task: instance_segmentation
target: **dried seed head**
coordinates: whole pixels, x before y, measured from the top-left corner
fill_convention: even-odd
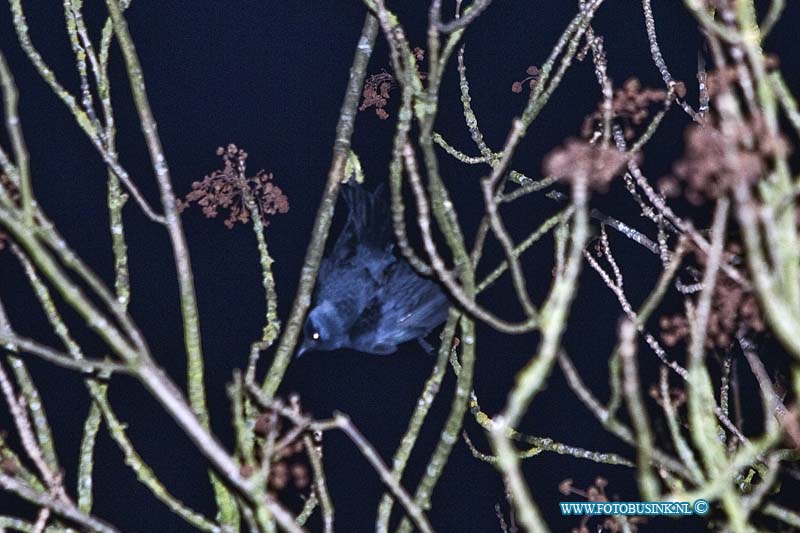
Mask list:
[[[232,228],[236,222],[247,223],[250,219],[251,214],[247,204],[247,195],[251,197],[260,216],[262,224],[266,227],[269,223],[269,216],[287,212],[289,208],[288,200],[279,187],[274,184],[272,174],[261,170],[252,177],[246,177],[246,161],[248,154],[231,143],[225,148],[219,147],[216,154],[223,158],[224,167],[209,174],[201,181],[192,183],[192,188],[183,201],[177,200],[178,211],[182,211],[194,203],[198,204],[207,218],[213,218],[217,216],[219,209],[227,209],[229,214],[225,222],[226,227]]]
[[[0,462],[0,471],[7,475],[11,476],[15,476],[19,470],[17,464],[14,460],[9,457],[4,457]]]
[[[569,181],[579,178],[588,180],[590,187],[601,192],[606,190],[608,185],[614,177],[620,173],[629,159],[629,155],[620,151],[613,147],[593,145],[585,141],[573,138],[566,141],[562,146],[555,149],[545,158],[544,167],[545,174]]]

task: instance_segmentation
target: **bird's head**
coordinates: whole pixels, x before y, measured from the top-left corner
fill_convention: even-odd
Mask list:
[[[334,305],[328,302],[322,302],[310,311],[304,325],[303,331],[304,339],[297,353],[297,358],[308,351],[330,351],[342,347],[348,339],[345,321]]]

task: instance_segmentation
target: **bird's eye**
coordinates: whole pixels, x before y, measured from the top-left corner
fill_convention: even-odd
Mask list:
[[[317,332],[314,332],[312,335],[312,339],[315,340],[319,340],[320,336],[321,335]]]

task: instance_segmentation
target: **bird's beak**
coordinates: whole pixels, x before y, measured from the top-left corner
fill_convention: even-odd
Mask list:
[[[301,356],[312,348],[312,344],[306,339],[305,339],[298,350],[295,356],[295,358],[300,358]]]

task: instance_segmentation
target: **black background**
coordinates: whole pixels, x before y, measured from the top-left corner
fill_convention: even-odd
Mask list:
[[[336,122],[365,10],[358,1],[152,1],[136,0],[126,14],[145,73],[147,89],[178,195],[219,165],[214,149],[233,141],[249,152],[249,169],[271,171],[291,202],[290,213],[274,218],[267,231],[278,289],[280,316],[287,316],[329,164]],[[7,4],[0,8],[0,47],[7,56],[21,93],[20,111],[31,157],[36,197],[76,251],[111,285],[113,263],[105,202],[105,168],[67,111],[39,77],[17,44]],[[245,366],[249,344],[261,334],[263,301],[256,247],[250,227],[227,228],[193,208],[183,214],[199,299],[209,405],[214,430],[230,449],[232,443],[226,387],[234,369]],[[316,353],[292,362],[280,393],[298,392],[305,409],[320,418],[344,410],[388,461],[398,444],[433,362],[413,342],[389,357],[346,352]],[[540,65],[576,10],[572,2],[507,1],[496,1],[465,34],[467,69],[475,111],[489,146],[499,150],[512,118],[525,106],[526,96],[509,90],[531,64]],[[129,202],[124,212],[130,259],[132,298],[130,309],[158,360],[180,386],[186,382],[177,286],[167,234]],[[175,425],[133,379],[115,376],[110,389],[111,401],[137,448],[170,491],[191,506],[212,516],[213,500],[204,463]],[[499,502],[506,509],[501,479],[491,465],[473,460],[464,442],[458,442],[435,492],[430,517],[438,532],[499,532],[493,506]],[[190,528],[151,496],[123,464],[121,452],[103,430],[98,438],[94,512],[126,531],[186,531]],[[583,272],[564,343],[585,380],[602,400],[608,398],[607,363],[621,311],[613,296],[588,266]],[[589,60],[573,65],[550,103],[528,132],[512,166],[533,177],[540,177],[541,157],[567,137],[578,135],[583,117],[595,109],[600,95]],[[339,531],[371,531],[382,488],[379,478],[342,434],[325,436],[325,463]],[[521,425],[521,430],[586,448],[635,456],[634,451],[606,433],[570,391],[557,368]],[[609,479],[608,494],[624,502],[639,499],[632,470],[545,453],[523,463],[530,489],[555,532],[570,530],[578,519],[559,517],[557,484],[567,477],[586,488],[599,474]],[[593,27],[605,37],[610,75],[617,86],[633,74],[653,88],[663,85],[649,53],[640,2],[616,0],[601,7]],[[68,487],[74,496],[78,450],[88,399],[80,379],[68,371],[30,361],[55,433]],[[500,412],[516,371],[535,353],[537,336],[503,337],[480,327],[475,387],[485,412]],[[157,191],[128,88],[119,51],[112,48],[112,94],[118,122],[118,146],[122,162],[152,204],[158,205]],[[687,80],[691,102],[696,102],[694,72],[701,36],[680,2],[657,1],[654,7],[662,52],[676,79]],[[59,2],[25,2],[32,39],[61,82],[77,94],[78,80]],[[58,346],[13,256],[0,253],[0,295],[19,332]],[[383,122],[370,110],[358,114],[353,142],[372,188],[387,176],[397,93]],[[483,207],[477,180],[487,168],[463,166],[442,153],[442,170],[468,236],[472,236]],[[622,238],[611,236],[632,304],[638,305],[648,293],[661,267],[656,257]],[[643,168],[652,180],[669,172],[673,160],[681,153],[682,132],[690,119],[675,107],[647,148]],[[463,121],[454,60],[444,77],[437,129],[454,147],[476,154]],[[422,474],[448,411],[454,378],[448,375],[413,455],[404,483],[413,490]],[[559,209],[551,200],[532,197],[503,210],[512,234],[520,239]],[[767,46],[782,52],[782,67],[791,87],[798,87],[798,57],[791,57],[799,7],[792,1]],[[524,256],[530,290],[540,303],[549,288],[553,239],[547,238]],[[619,182],[592,201],[604,211],[652,233]],[[414,46],[425,47],[426,3],[393,1]],[[505,317],[522,317],[506,278],[482,300]],[[642,530],[704,531],[700,520],[652,520]],[[87,0],[85,12],[95,40],[106,12],[102,2]],[[385,44],[380,36],[368,73],[390,68]],[[655,382],[655,356],[643,348],[643,384]],[[2,495],[0,513],[32,513],[21,501]],[[676,208],[702,226],[708,219],[708,208],[692,209],[679,202]],[[478,425],[468,416],[464,425],[480,449],[490,450]],[[98,340],[75,328],[89,355],[102,354]],[[490,244],[480,272],[487,273],[500,258],[497,244]]]

